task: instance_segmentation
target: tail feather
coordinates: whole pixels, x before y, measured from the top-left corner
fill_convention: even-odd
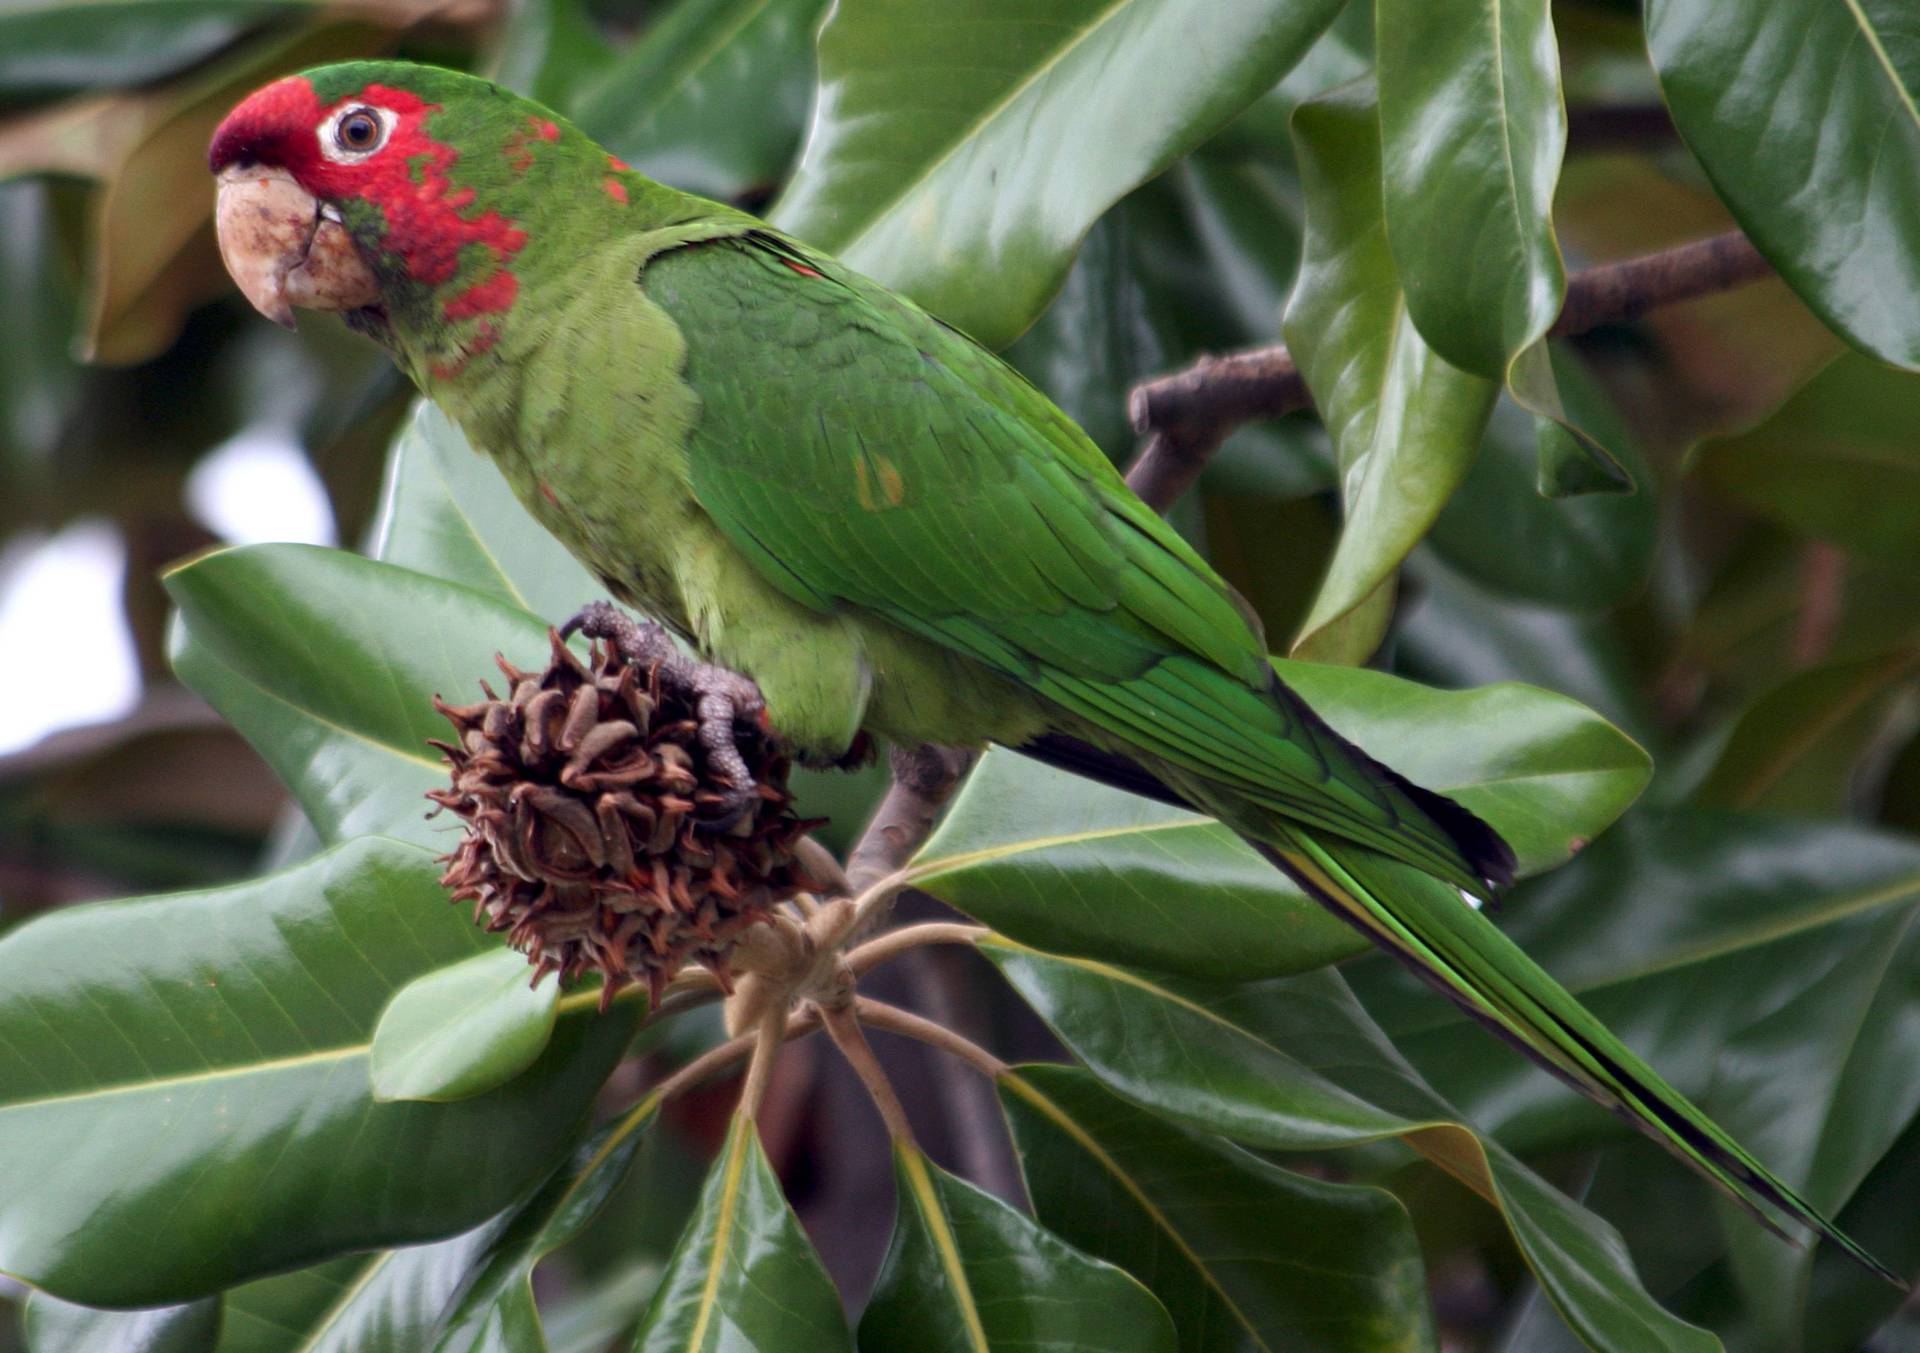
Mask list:
[[[1768,1208],[1826,1238],[1864,1267],[1904,1289],[1907,1284],[1772,1173],[1620,1041],[1594,1016],[1490,922],[1470,908],[1450,884],[1343,839],[1289,831],[1249,843],[1326,906],[1536,1063],[1636,1127],[1723,1189],[1770,1231],[1784,1235]]]

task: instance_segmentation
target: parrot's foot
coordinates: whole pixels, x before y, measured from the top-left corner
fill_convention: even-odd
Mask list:
[[[733,727],[737,719],[752,722],[763,719],[766,704],[755,682],[739,673],[687,657],[679,651],[664,628],[655,623],[635,621],[608,601],[588,603],[560,628],[563,638],[576,632],[611,642],[629,662],[655,666],[669,679],[691,690],[697,696],[698,738],[713,768],[728,782],[729,789],[696,807],[694,819],[704,829],[723,833],[737,823],[760,793],[736,744]]]

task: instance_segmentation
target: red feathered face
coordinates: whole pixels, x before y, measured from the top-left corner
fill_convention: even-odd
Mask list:
[[[377,304],[380,294],[376,277],[359,253],[334,202],[346,198],[365,197],[406,184],[405,147],[423,136],[418,125],[427,105],[405,91],[370,87],[324,105],[305,76],[290,76],[260,90],[238,105],[217,131],[210,150],[210,165],[219,180],[215,228],[223,260],[243,293],[261,314],[291,328],[293,306],[342,310]]]
[[[499,148],[478,158],[501,174],[521,176],[561,134],[553,121],[471,77],[394,63],[359,63],[288,77],[254,93],[233,110],[214,136],[209,161],[221,184],[217,222],[223,256],[241,289],[263,314],[289,324],[293,305],[346,310],[379,303],[379,281],[411,283],[431,298],[437,321],[459,328],[465,348],[491,341],[493,320],[512,305],[518,287],[512,259],[526,241],[524,229],[494,208],[478,209],[473,185],[453,181],[473,169],[436,130],[455,121],[442,113],[456,106],[470,145]]]

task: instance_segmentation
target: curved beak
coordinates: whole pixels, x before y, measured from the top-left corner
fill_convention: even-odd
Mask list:
[[[322,205],[284,170],[270,166],[235,164],[219,172],[215,216],[217,241],[224,264],[243,294],[261,314],[288,329],[294,328],[293,307],[346,311],[375,303],[379,298],[378,282],[359,255],[333,208]]]

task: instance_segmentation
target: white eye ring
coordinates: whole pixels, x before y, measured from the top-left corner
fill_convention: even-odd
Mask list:
[[[321,124],[317,134],[321,155],[332,162],[348,164],[364,161],[385,146],[395,121],[395,115],[389,110],[368,104],[349,104],[332,114]],[[351,143],[364,121],[371,121],[374,127],[373,138],[359,145]]]

